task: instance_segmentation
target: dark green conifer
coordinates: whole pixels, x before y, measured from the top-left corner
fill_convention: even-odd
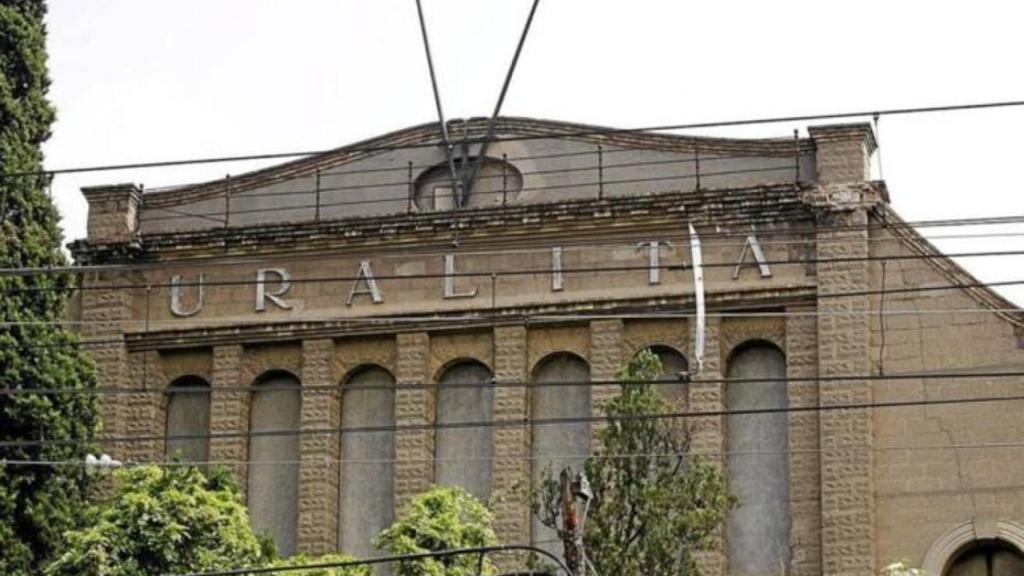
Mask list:
[[[25,461],[82,461],[88,447],[80,441],[91,439],[97,421],[93,396],[76,392],[94,385],[94,371],[78,349],[76,336],[61,325],[74,279],[69,275],[50,274],[19,276],[0,271],[0,390],[37,388],[67,390],[67,394],[0,395],[0,461],[0,512],[0,574],[34,574],[57,551],[64,531],[78,526],[84,508],[85,480],[81,466],[45,466],[18,464]],[[44,177],[23,175],[42,169],[42,143],[48,139],[55,112],[46,99],[48,87],[45,23],[46,6],[44,0],[0,0],[0,269],[42,268],[65,265],[58,212],[46,192],[48,183]],[[24,440],[46,440],[46,445],[11,445]]]

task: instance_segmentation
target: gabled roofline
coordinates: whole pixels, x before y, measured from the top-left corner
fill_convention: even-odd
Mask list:
[[[883,203],[876,207],[876,217],[886,222],[891,222],[896,225],[885,228],[903,242],[909,249],[923,256],[929,256],[923,260],[956,285],[966,285],[962,290],[972,299],[999,317],[1019,328],[1024,327],[1024,310],[983,283],[942,252],[902,218],[890,205]]]
[[[797,148],[802,153],[815,149],[811,139],[750,139],[703,137],[631,131],[585,124],[517,117],[500,117],[496,124],[497,141],[545,138],[565,139],[625,148],[690,153],[697,151],[711,155],[729,153],[748,153],[767,156],[793,156]],[[227,178],[145,193],[145,203],[158,208],[222,196],[227,188],[236,193],[329,169],[404,147],[425,147],[440,146],[437,123],[429,122],[401,129],[321,153]],[[449,120],[449,132],[455,140],[479,141],[485,136],[488,119],[478,117],[465,120]]]

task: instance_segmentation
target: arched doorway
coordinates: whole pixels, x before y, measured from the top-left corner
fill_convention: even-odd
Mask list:
[[[971,543],[965,547],[952,559],[942,576],[1018,576],[1024,574],[1024,557],[1020,550],[1005,542],[998,540],[984,540]]]

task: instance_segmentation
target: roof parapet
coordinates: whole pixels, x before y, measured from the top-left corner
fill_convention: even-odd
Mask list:
[[[82,192],[88,202],[89,208],[87,223],[87,233],[89,241],[96,244],[104,244],[130,241],[136,239],[139,231],[139,212],[142,195],[142,189],[135,184],[123,183],[124,184],[107,185],[82,188]]]
[[[808,132],[817,149],[816,164],[818,181],[822,184],[843,184],[869,181],[871,177],[871,156],[877,148],[877,143],[870,123],[852,123],[809,127]]]

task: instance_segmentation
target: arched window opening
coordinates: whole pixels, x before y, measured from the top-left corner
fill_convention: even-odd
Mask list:
[[[485,500],[490,497],[491,481],[491,457],[493,453],[492,431],[486,427],[442,428],[437,429],[436,442],[437,460],[436,467],[436,482],[440,484],[460,486],[478,498]],[[488,367],[478,361],[463,361],[451,366],[444,371],[438,381],[436,414],[438,424],[491,421],[493,416],[493,375]]]
[[[287,557],[295,553],[297,541],[299,472],[299,436],[295,434],[268,435],[260,432],[299,430],[300,424],[301,393],[299,380],[288,373],[276,372],[263,377],[254,385],[250,407],[250,430],[253,435],[249,439],[248,502],[253,527],[257,532],[269,534],[275,542],[279,553]]]
[[[949,564],[948,568],[943,572],[944,576],[1018,576],[1024,574],[1024,555],[1018,550],[1007,543],[997,540],[986,540],[972,543],[960,551]]]
[[[727,418],[728,479],[730,490],[739,500],[728,521],[729,573],[759,575],[775,574],[788,571],[790,560],[790,531],[788,457],[788,415],[784,412],[759,414],[730,414]],[[755,342],[737,350],[728,362],[726,399],[728,410],[740,410],[786,408],[788,404],[785,359],[783,353],[771,344]]]
[[[688,363],[685,357],[672,347],[661,345],[653,345],[646,349],[658,357],[661,363],[661,374],[656,388],[670,403],[681,408],[687,404],[688,388]]]
[[[453,188],[451,169],[446,162],[428,169],[417,178],[414,188],[414,203],[419,211],[446,211],[461,207],[476,207],[499,206],[517,199],[522,190],[523,180],[521,173],[510,163],[494,158],[486,158],[477,173],[470,194],[461,194],[464,179],[468,179],[477,167],[477,158],[471,157],[465,162],[457,158],[454,163],[456,172],[455,183]],[[458,195],[452,192],[457,189]]]
[[[178,379],[169,386],[167,391],[166,434],[165,452],[168,460],[178,460],[182,462],[192,462],[204,467],[209,458],[210,402],[210,384],[205,380],[196,376],[185,376]]]
[[[586,361],[571,353],[557,353],[544,358],[534,370],[533,381],[537,386],[532,387],[531,415],[536,419],[567,418],[585,418],[591,416],[590,370]],[[532,428],[533,486],[539,486],[545,470],[549,469],[556,480],[565,466],[572,466],[575,472],[580,470],[590,450],[591,428],[588,421],[556,425],[537,425]],[[561,547],[547,542],[553,540],[557,543],[558,535],[535,518],[533,526],[533,541],[545,549],[556,551]],[[567,385],[576,382],[584,384],[579,386]],[[545,386],[541,384],[557,384],[557,386]]]
[[[341,496],[339,500],[339,548],[349,554],[363,558],[371,556],[375,553],[372,542],[373,537],[392,523],[394,516],[394,485],[393,481],[395,449],[393,430],[341,435]],[[344,428],[378,427],[387,428],[395,425],[395,380],[387,370],[378,366],[368,366],[354,372],[343,385],[341,423]]]

